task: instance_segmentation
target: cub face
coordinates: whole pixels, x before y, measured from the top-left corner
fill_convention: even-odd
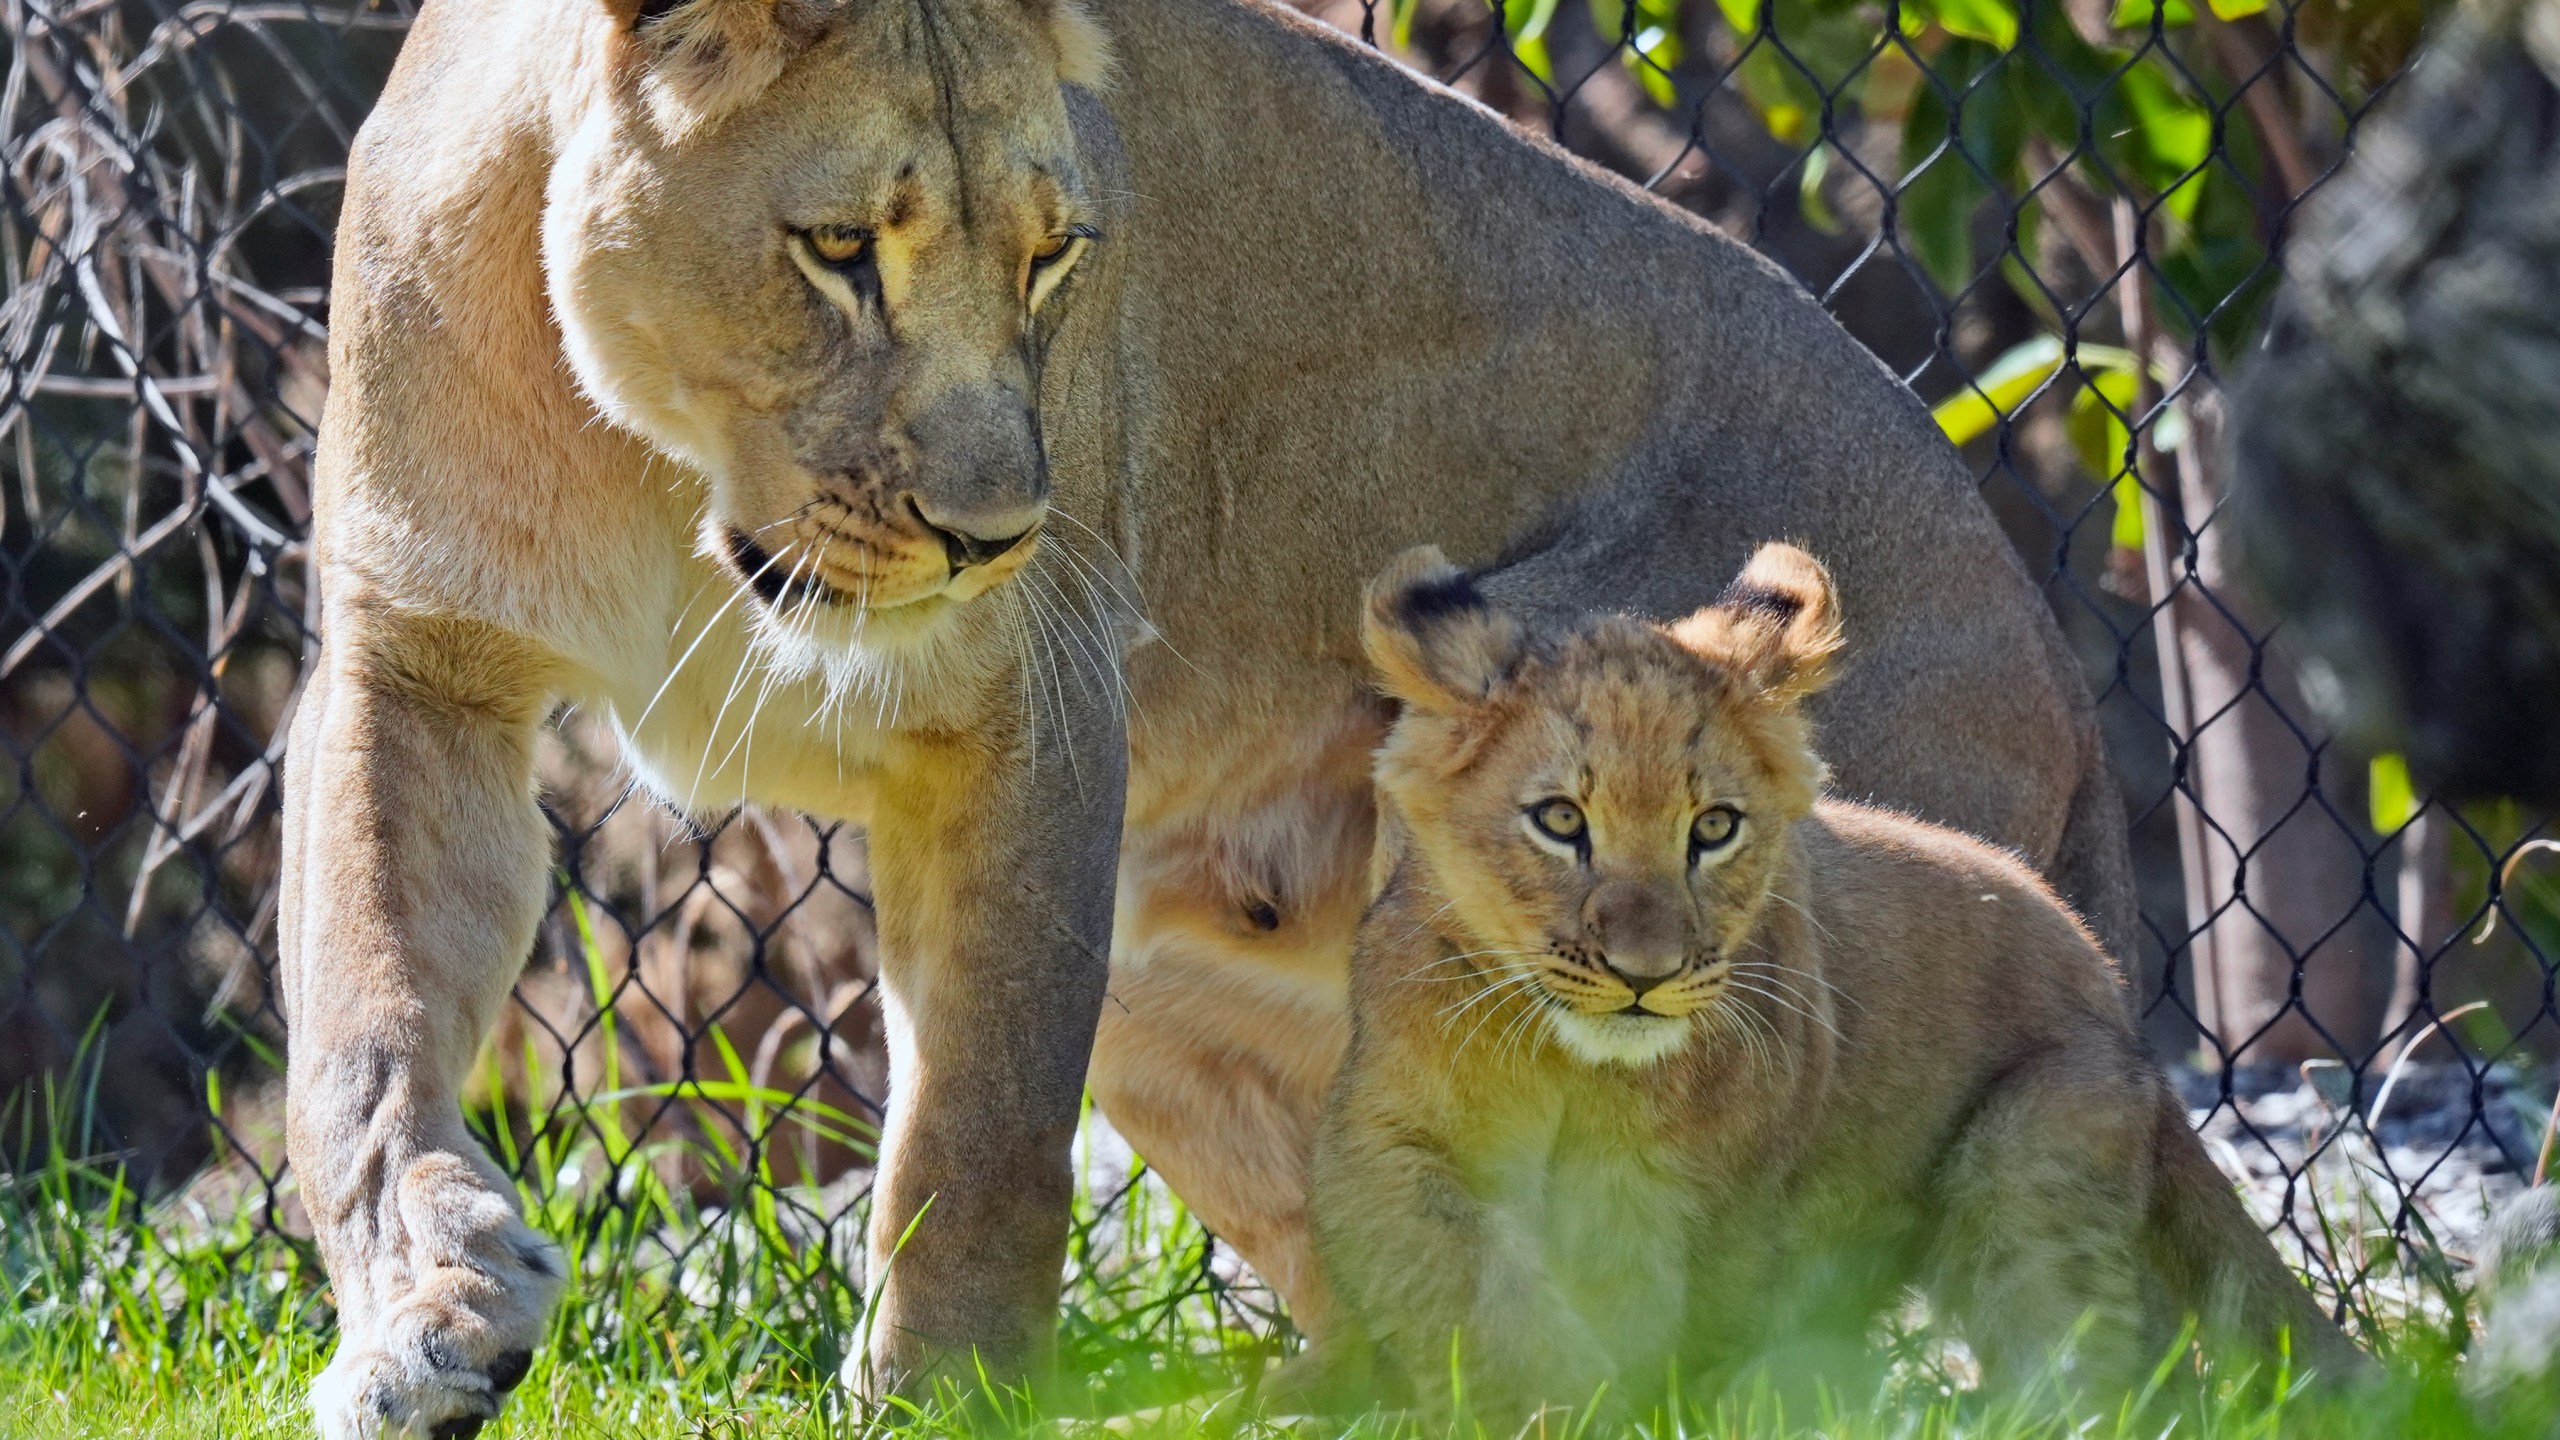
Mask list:
[[[1363,639],[1382,684],[1404,707],[1376,763],[1387,858],[1417,867],[1416,880],[1446,903],[1470,945],[1461,962],[1478,983],[1527,995],[1553,1038],[1587,1062],[1645,1065],[1679,1050],[1736,977],[1734,968],[1768,896],[1792,824],[1811,809],[1823,776],[1800,705],[1823,684],[1840,642],[1833,585],[1823,568],[1799,548],[1765,545],[1719,601],[1667,627],[1609,615],[1541,631],[1497,607],[1431,546],[1401,555],[1370,587]]]
[[[553,171],[541,239],[555,308],[579,382],[607,417],[699,470],[710,482],[699,542],[767,614],[786,613],[806,635],[887,642],[994,586],[1029,558],[1050,494],[1037,410],[1042,352],[1102,231],[1061,90],[1107,65],[1099,37],[1071,0],[608,0],[613,57]]]

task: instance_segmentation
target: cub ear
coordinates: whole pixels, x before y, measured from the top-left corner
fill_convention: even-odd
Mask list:
[[[1807,552],[1791,544],[1775,542],[1762,545],[1718,600],[1667,629],[1675,642],[1738,676],[1760,693],[1783,704],[1793,704],[1824,688],[1831,681],[1834,661],[1843,644],[1836,589],[1828,571]]]
[[[1466,573],[1450,563],[1436,546],[1423,546],[1399,554],[1367,587],[1364,646],[1385,690],[1417,710],[1449,714],[1480,706],[1513,671],[1527,647],[1521,623],[1490,603]]]
[[[719,120],[754,100],[779,76],[792,52],[813,34],[813,14],[798,0],[607,0],[610,8],[638,44],[644,69],[642,82],[656,120],[671,136]]]

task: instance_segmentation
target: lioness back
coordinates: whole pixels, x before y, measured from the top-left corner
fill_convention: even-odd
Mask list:
[[[1829,575],[1800,549],[1762,548],[1719,602],[1667,626],[1604,614],[1524,622],[1429,550],[1404,557],[1372,587],[1366,640],[1383,685],[1404,708],[1378,758],[1385,879],[1354,956],[1352,1044],[1319,1136],[1314,1201],[1319,1246],[1356,1341],[1377,1344],[1429,1398],[1450,1404],[1453,1333],[1469,1403],[1501,1412],[1724,1372],[1753,1359],[1837,1364],[1906,1285],[1923,1286],[2002,1386],[2060,1369],[2094,1403],[2136,1381],[2190,1312],[2227,1340],[2269,1348],[2289,1329],[2315,1365],[2351,1369],[2354,1353],[2292,1280],[2209,1163],[2134,1029],[2121,978],[2080,921],[2018,857],[1968,836],[1882,809],[1823,799],[1802,702],[1829,681],[1841,640]]]

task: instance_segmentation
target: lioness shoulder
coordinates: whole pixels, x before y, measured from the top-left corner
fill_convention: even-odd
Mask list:
[[[1370,588],[1365,641],[1381,682],[1403,708],[1378,758],[1383,886],[1361,930],[1354,965],[1354,1038],[1317,1143],[1313,1222],[1355,1345],[1374,1345],[1428,1398],[1502,1412],[1632,1392],[1774,1356],[1855,1353],[1866,1324],[1907,1286],[1919,1284],[1974,1347],[1993,1383],[2017,1383],[2052,1364],[2099,1396],[2135,1380],[2192,1312],[2225,1338],[2271,1348],[2284,1330],[2324,1368],[2352,1367],[2355,1353],[2285,1270],[2205,1156],[2134,1029],[2122,982],[2078,919],[2014,857],[1965,836],[1885,811],[1827,799],[1802,702],[1827,682],[1842,630],[1828,573],[1800,549],[1764,546],[1719,601],[1670,626],[1602,614],[1540,623],[1501,610],[1430,550],[1405,555]]]

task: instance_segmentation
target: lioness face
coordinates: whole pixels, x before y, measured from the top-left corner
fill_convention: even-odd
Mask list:
[[[556,308],[578,378],[605,414],[708,478],[699,542],[772,619],[843,644],[894,641],[998,585],[1032,555],[1050,496],[1037,401],[1044,346],[1075,299],[1076,272],[1104,236],[1081,168],[1061,86],[1093,58],[1093,38],[1067,0],[691,0],[641,5],[618,42],[629,51],[553,174],[543,242]]]
[[[1406,844],[1470,937],[1480,983],[1532,997],[1551,1035],[1589,1063],[1646,1064],[1678,1050],[1727,991],[1769,987],[1753,977],[1745,945],[1770,892],[1790,826],[1810,810],[1822,777],[1799,706],[1838,643],[1829,579],[1801,550],[1766,546],[1723,600],[1670,627],[1600,616],[1555,633],[1537,634],[1491,606],[1454,568],[1410,556],[1373,586],[1367,636],[1372,661],[1406,708],[1380,755],[1378,781]]]

